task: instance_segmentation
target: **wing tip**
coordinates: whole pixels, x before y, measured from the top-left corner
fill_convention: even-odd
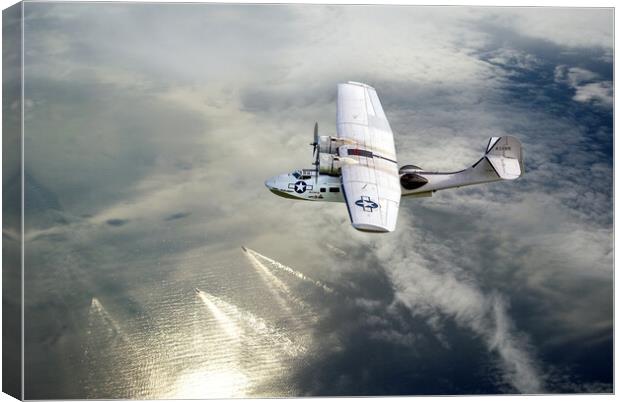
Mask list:
[[[369,224],[357,223],[358,224],[354,223],[355,224],[352,224],[355,229],[362,232],[371,233],[388,233],[394,231],[394,228],[388,228],[386,227]]]
[[[341,84],[344,85],[352,85],[359,86],[371,89],[375,89],[371,86],[367,84],[359,82],[353,81],[346,81],[348,82]]]

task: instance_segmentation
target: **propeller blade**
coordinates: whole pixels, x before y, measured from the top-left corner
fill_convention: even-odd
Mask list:
[[[309,145],[313,146],[313,158],[316,153],[318,144],[318,122],[315,122],[314,131],[314,135],[313,142]]]
[[[319,165],[318,161],[314,163],[315,165],[315,186],[316,186],[318,182],[319,172]]]
[[[312,145],[314,146],[313,153],[314,158],[315,156],[315,160],[313,164],[315,165],[315,184],[316,186],[318,182],[319,170],[319,152],[317,151],[319,143],[318,128],[318,122],[315,122],[314,131],[314,141]]]
[[[315,122],[314,131],[314,144],[318,144],[318,122]]]

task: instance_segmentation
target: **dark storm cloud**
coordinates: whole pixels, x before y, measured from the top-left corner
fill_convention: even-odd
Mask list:
[[[41,380],[31,397],[83,395],[80,383],[71,383],[59,372],[45,372],[50,360],[68,369],[79,366],[68,351],[84,329],[83,317],[95,294],[108,294],[114,303],[131,298],[131,286],[144,286],[139,276],[156,269],[173,284],[176,273],[160,261],[194,250],[236,249],[247,244],[333,285],[342,299],[311,297],[324,311],[314,333],[319,353],[294,375],[303,394],[415,394],[610,390],[612,369],[590,370],[595,366],[606,367],[611,355],[611,119],[608,85],[611,79],[609,12],[582,10],[546,14],[542,22],[536,11],[501,9],[378,7],[53,4],[27,4],[26,152],[33,196],[27,211],[34,219],[27,225],[28,259],[42,271],[30,272],[29,310],[35,318],[30,333],[54,333],[50,339],[29,338],[30,375]],[[322,135],[335,133],[335,83],[352,79],[375,85],[394,131],[401,164],[414,163],[428,169],[455,170],[478,160],[489,136],[516,134],[524,144],[526,173],[519,181],[440,193],[429,199],[402,200],[397,233],[380,237],[352,232],[344,206],[298,203],[272,197],[261,185],[266,177],[309,164],[312,123],[319,120]],[[110,230],[110,222],[133,221],[121,230]],[[187,217],[180,228],[163,222]],[[579,36],[564,28],[578,23]],[[594,358],[580,347],[585,341]],[[64,302],[49,306],[50,298]]]

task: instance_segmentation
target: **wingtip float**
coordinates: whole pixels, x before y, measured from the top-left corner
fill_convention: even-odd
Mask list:
[[[524,170],[521,145],[518,139],[512,136],[492,137],[488,142],[483,156],[471,166],[457,172],[438,172],[426,171],[414,165],[405,165],[398,169],[393,134],[375,89],[365,84],[354,82],[338,84],[337,113],[337,136],[320,136],[315,123],[313,147],[314,168],[296,170],[290,173],[275,176],[265,181],[266,187],[275,194],[285,198],[313,201],[345,202],[352,226],[359,231],[378,233],[395,231],[401,197],[427,197],[440,190],[503,180],[513,180],[521,176]]]

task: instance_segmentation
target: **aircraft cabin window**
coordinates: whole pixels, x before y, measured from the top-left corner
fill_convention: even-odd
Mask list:
[[[336,187],[331,187],[329,190],[329,192],[340,192],[340,188]]]
[[[301,179],[303,180],[307,180],[311,179],[311,176],[302,176]]]
[[[320,190],[320,192],[324,192],[327,190],[325,188],[321,187]]]

